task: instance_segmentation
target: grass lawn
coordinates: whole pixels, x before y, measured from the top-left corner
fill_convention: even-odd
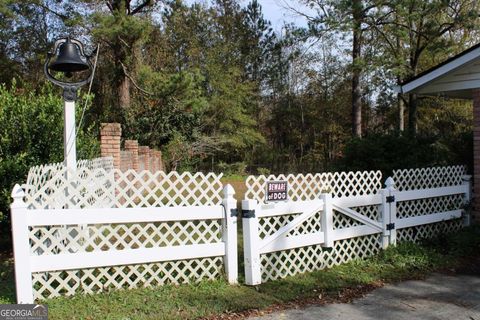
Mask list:
[[[445,236],[421,244],[403,243],[382,252],[377,256],[363,260],[356,260],[330,269],[303,274],[263,284],[256,287],[250,287],[242,285],[230,286],[224,281],[206,281],[195,285],[165,286],[153,289],[142,289],[119,291],[87,296],[81,295],[52,299],[45,302],[49,307],[50,319],[190,319],[220,316],[230,318],[236,318],[253,310],[267,310],[281,308],[292,304],[313,303],[324,303],[337,300],[346,301],[385,283],[423,277],[434,271],[445,271],[452,272],[467,265],[478,265],[480,254],[480,225],[465,229],[457,234]],[[0,269],[0,303],[15,303],[12,264],[11,258],[3,254]]]

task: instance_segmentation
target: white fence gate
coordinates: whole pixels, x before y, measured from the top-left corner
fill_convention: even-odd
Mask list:
[[[236,217],[230,213],[237,207],[233,189],[230,185],[223,187],[220,181],[221,175],[196,173],[156,172],[157,173],[96,169],[82,167],[67,173],[63,167],[49,172],[47,179],[37,186],[16,186],[12,194],[14,201],[11,206],[17,298],[17,303],[31,303],[35,300],[64,295],[72,295],[78,292],[89,293],[101,292],[113,288],[130,288],[156,286],[166,283],[182,283],[222,277],[225,272],[230,283],[237,282],[237,244]]]
[[[404,170],[394,171],[394,178],[387,178],[385,189],[380,189],[382,176],[379,171],[278,176],[250,176],[247,180],[247,190],[243,203],[242,201],[246,283],[251,285],[300,273],[325,268],[357,258],[373,255],[390,244],[395,244],[397,239],[417,241],[422,238],[431,237],[441,232],[457,230],[462,226],[462,217],[464,205],[470,201],[470,177],[465,175],[465,166]],[[267,181],[287,181],[289,186],[288,192],[289,200],[282,202],[266,202],[266,189]]]

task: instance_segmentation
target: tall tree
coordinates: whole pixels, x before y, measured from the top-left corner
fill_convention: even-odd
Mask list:
[[[383,54],[379,56],[382,61],[377,65],[390,71],[393,78],[399,84],[406,79],[414,77],[422,71],[442,61],[450,55],[462,51],[466,46],[471,45],[475,38],[474,34],[477,29],[475,25],[478,21],[479,5],[477,1],[467,0],[455,0],[451,1],[435,0],[431,1],[409,0],[396,0],[384,3],[379,12],[376,20],[367,21],[379,38],[377,45],[383,48]],[[405,97],[408,107],[408,131],[410,135],[415,136],[417,131],[417,98],[415,94],[409,94],[408,97],[398,96],[399,114],[399,121],[402,121],[402,107]],[[471,30],[468,37],[462,36],[467,30]],[[401,123],[398,128],[403,128]]]
[[[113,70],[112,75],[114,82],[118,105],[123,110],[128,109],[131,105],[131,85],[136,83],[134,76],[135,69],[141,44],[146,40],[151,29],[151,21],[147,14],[154,6],[157,1],[153,0],[144,0],[140,1],[130,0],[110,0],[108,1],[94,1],[97,7],[92,16],[92,32],[95,38],[103,43],[108,50],[108,55],[111,57],[109,67]],[[108,7],[108,13],[101,9],[102,5]]]
[[[327,34],[337,33],[351,39],[350,53],[351,57],[351,88],[352,132],[353,136],[362,137],[362,86],[361,84],[362,76],[368,63],[364,59],[362,49],[364,39],[364,35],[369,29],[365,21],[375,17],[380,1],[343,0],[339,1],[333,0],[301,0],[300,2],[315,10],[316,15],[304,14],[308,17],[311,34],[316,37],[321,37]]]
[[[352,24],[353,25],[352,32],[352,132],[354,136],[361,137],[362,135],[362,117],[361,84],[360,84],[362,68],[361,50],[362,46],[362,26],[364,11],[362,7],[362,0],[352,0],[351,6]]]

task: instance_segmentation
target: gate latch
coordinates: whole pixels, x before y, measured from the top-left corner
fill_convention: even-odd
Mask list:
[[[254,218],[255,216],[255,210],[242,210],[242,217],[245,218]]]
[[[395,223],[390,223],[386,225],[386,229],[388,230],[392,230],[395,229]]]
[[[231,217],[237,217],[238,215],[238,209],[235,208],[230,210],[231,212]]]
[[[395,196],[387,196],[386,198],[386,202],[389,203],[393,203],[395,200]]]

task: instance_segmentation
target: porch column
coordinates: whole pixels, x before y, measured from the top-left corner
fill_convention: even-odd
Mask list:
[[[473,99],[473,118],[474,122],[473,135],[473,159],[474,166],[473,189],[473,202],[474,208],[471,217],[473,223],[480,223],[480,89],[474,89],[472,93]]]

